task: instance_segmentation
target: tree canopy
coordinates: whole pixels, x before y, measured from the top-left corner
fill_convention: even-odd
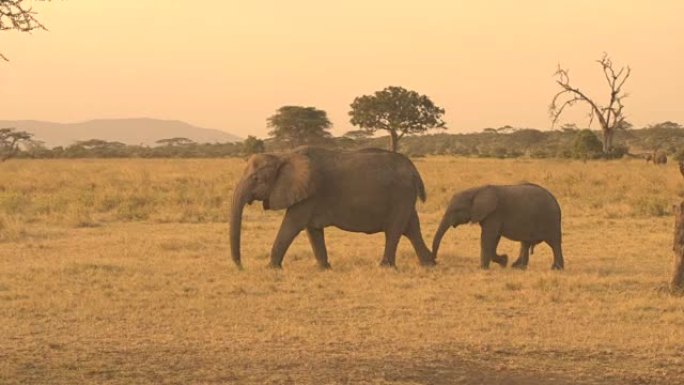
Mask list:
[[[428,96],[418,94],[417,92],[394,86],[390,86],[371,95],[365,95],[355,98],[351,105],[350,122],[371,134],[378,130],[387,130],[390,135],[390,150],[397,152],[398,143],[405,135],[420,134],[434,128],[445,128],[445,123],[441,118],[445,111],[433,103]]]
[[[157,144],[163,146],[180,146],[189,145],[195,143],[195,142],[190,139],[183,137],[173,137],[175,138],[171,138],[161,139],[156,141]]]
[[[290,106],[283,106],[277,110],[276,114],[268,118],[268,127],[273,129],[268,134],[279,141],[290,144],[292,147],[307,144],[319,144],[331,137],[329,130],[332,125],[327,116],[327,113],[314,107]]]
[[[344,138],[348,138],[354,140],[361,140],[366,139],[372,136],[372,134],[365,130],[353,130],[346,132],[343,136]]]
[[[254,136],[250,135],[242,142],[243,149],[244,155],[248,155],[266,152],[265,151],[265,144],[263,140],[259,139]]]
[[[27,144],[31,142],[32,134],[22,131],[18,131],[12,128],[0,128],[0,161],[4,161],[14,156],[18,153],[20,144]]]

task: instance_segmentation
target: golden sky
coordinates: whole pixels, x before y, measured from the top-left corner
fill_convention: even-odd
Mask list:
[[[31,119],[70,122],[95,118],[144,117],[176,119],[241,135],[266,136],[266,118],[282,105],[314,106],[327,111],[337,136],[351,129],[347,115],[352,98],[394,85],[416,90],[446,109],[445,119],[451,132],[478,131],[486,127],[512,126],[550,128],[547,107],[556,88],[552,74],[559,63],[570,70],[572,82],[598,99],[606,100],[605,80],[595,60],[606,50],[617,64],[629,64],[633,73],[625,88],[630,94],[624,111],[637,127],[665,120],[684,122],[684,1],[577,0],[569,1],[533,0],[503,1],[426,0],[418,1],[388,0],[264,0],[238,1],[66,0],[34,4],[40,19],[51,31],[28,34],[9,32],[0,33],[0,50],[12,61],[0,64],[0,119]],[[583,123],[587,108],[577,107],[568,120]]]

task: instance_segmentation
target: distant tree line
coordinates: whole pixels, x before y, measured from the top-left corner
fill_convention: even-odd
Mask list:
[[[677,123],[668,121],[637,130],[625,120],[623,100],[627,95],[621,90],[631,73],[629,66],[615,69],[610,58],[606,54],[598,61],[609,86],[609,102],[604,105],[598,104],[582,90],[571,85],[568,71],[558,67],[556,82],[561,89],[552,99],[549,109],[552,124],[556,126],[566,108],[579,104],[589,107],[589,128],[595,119],[599,122],[599,130],[581,129],[576,124],[565,124],[551,131],[542,131],[531,128],[518,128],[508,125],[498,128],[486,128],[480,133],[423,135],[430,130],[446,128],[443,118],[445,110],[437,105],[427,96],[401,87],[391,86],[372,94],[356,97],[350,105],[349,121],[356,129],[335,138],[330,132],[332,125],[325,111],[309,106],[282,106],[266,120],[270,138],[262,139],[251,136],[239,143],[197,143],[187,138],[178,137],[159,140],[155,146],[133,145],[96,139],[81,141],[68,146],[49,149],[34,141],[29,133],[9,128],[0,129],[0,160],[16,157],[51,158],[191,158],[242,157],[259,152],[286,150],[300,145],[309,144],[347,149],[373,147],[399,151],[411,156],[438,155],[450,155],[478,157],[513,158],[521,157],[544,158],[608,159],[629,156],[643,156],[656,150],[663,151],[680,159],[684,159],[684,128]],[[388,133],[378,138],[377,133]]]
[[[600,138],[601,132],[578,128],[573,125],[566,125],[557,130],[543,131],[535,129],[506,126],[498,128],[489,128],[477,133],[449,134],[445,133],[405,137],[398,145],[398,151],[411,156],[440,155],[493,158],[560,158],[593,159],[606,158]],[[49,149],[36,142],[30,140],[30,134],[5,128],[0,133],[0,159],[11,156],[19,158],[197,158],[244,157],[257,152],[288,150],[293,144],[276,138],[260,139],[250,136],[241,142],[229,143],[197,143],[186,138],[171,138],[159,140],[155,146],[134,145],[94,139]],[[669,121],[639,129],[619,130],[615,134],[610,158],[619,158],[625,156],[644,157],[656,150],[661,150],[678,159],[684,159],[684,126]],[[372,137],[353,130],[341,137],[325,136],[318,139],[315,144],[323,146],[350,150],[370,147],[386,148],[390,136]]]
[[[430,130],[447,128],[442,118],[446,110],[436,105],[428,96],[401,87],[391,86],[372,94],[356,97],[350,105],[350,123],[358,128],[336,139],[329,131],[332,125],[325,112],[314,107],[294,106],[283,106],[267,119],[270,138],[265,140],[250,136],[240,143],[196,143],[189,139],[177,137],[159,140],[156,146],[131,145],[97,139],[81,141],[65,147],[47,148],[33,138],[30,133],[12,128],[0,128],[0,162],[13,157],[52,158],[121,158],[125,157],[158,158],[178,157],[187,158],[242,156],[272,150],[280,150],[304,144],[312,144],[342,148],[387,147],[392,151],[400,151],[415,156],[435,154],[506,158],[526,156],[536,158],[558,157],[587,159],[604,158],[617,158],[627,155],[638,155],[628,152],[631,147],[643,151],[664,150],[680,159],[684,158],[684,131],[678,123],[666,122],[641,130],[630,130],[631,124],[625,120],[623,100],[629,95],[622,89],[632,72],[629,66],[617,68],[606,53],[598,61],[609,88],[607,104],[600,104],[585,92],[571,83],[568,69],[557,67],[556,82],[560,89],[552,98],[549,111],[552,124],[556,125],[567,108],[580,104],[589,107],[589,126],[597,119],[603,141],[599,140],[595,132],[588,129],[579,130],[574,124],[561,126],[561,130],[543,131],[527,128],[520,129],[510,126],[484,129],[482,133],[460,134],[440,134],[416,137]],[[24,32],[46,28],[35,18],[35,12],[21,0],[0,0],[0,30],[16,30]],[[380,131],[388,133],[386,138],[373,137]],[[0,53],[0,60],[8,59]]]

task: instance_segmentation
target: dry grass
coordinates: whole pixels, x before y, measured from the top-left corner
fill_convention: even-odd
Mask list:
[[[672,227],[671,206],[683,194],[684,184],[673,165],[661,169],[640,161],[578,162],[547,160],[488,160],[439,157],[416,160],[427,186],[428,202],[419,206],[425,240],[430,243],[445,203],[456,190],[483,183],[512,183],[524,180],[544,185],[556,194],[564,210],[566,272],[550,272],[551,254],[546,246],[537,247],[526,272],[495,268],[487,272],[478,270],[478,228],[470,226],[447,233],[436,269],[421,269],[407,240],[401,241],[397,271],[378,268],[384,236],[346,233],[330,228],[326,233],[333,271],[319,273],[305,236],[299,236],[286,256],[284,272],[264,268],[282,213],[264,213],[256,205],[245,210],[243,258],[247,271],[237,272],[228,258],[227,217],[232,185],[242,170],[242,160],[11,161],[0,165],[0,383],[68,384],[81,383],[115,384],[144,383],[202,384],[359,383],[388,384],[522,383],[674,384],[684,377],[684,299],[665,292],[670,267]],[[504,240],[499,250],[515,256],[518,245]]]

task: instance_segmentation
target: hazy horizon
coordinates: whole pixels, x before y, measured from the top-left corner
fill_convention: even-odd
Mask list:
[[[32,4],[48,30],[25,34],[3,31],[0,49],[11,61],[0,63],[1,120],[42,120],[62,123],[114,118],[151,118],[184,121],[204,127],[219,129],[244,137],[248,135],[267,136],[266,118],[282,105],[314,106],[327,111],[334,126],[332,133],[339,136],[352,128],[346,116],[353,98],[394,84],[429,95],[435,103],[445,108],[448,133],[466,132],[507,125],[542,129],[551,127],[546,109],[556,89],[553,74],[558,64],[569,69],[573,84],[603,102],[608,95],[600,68],[595,62],[606,51],[618,65],[630,65],[633,73],[625,88],[631,95],[625,102],[626,118],[637,127],[664,121],[684,122],[684,112],[680,100],[684,93],[682,42],[684,3],[666,0],[655,4],[642,1],[577,1],[570,4],[540,1],[478,3],[428,0],[418,6],[384,0],[371,3],[353,0],[339,5],[312,1],[204,2],[199,9],[189,9],[185,2],[167,2],[162,8],[151,1],[96,2],[81,0]],[[577,105],[565,121],[584,125],[587,108]]]

